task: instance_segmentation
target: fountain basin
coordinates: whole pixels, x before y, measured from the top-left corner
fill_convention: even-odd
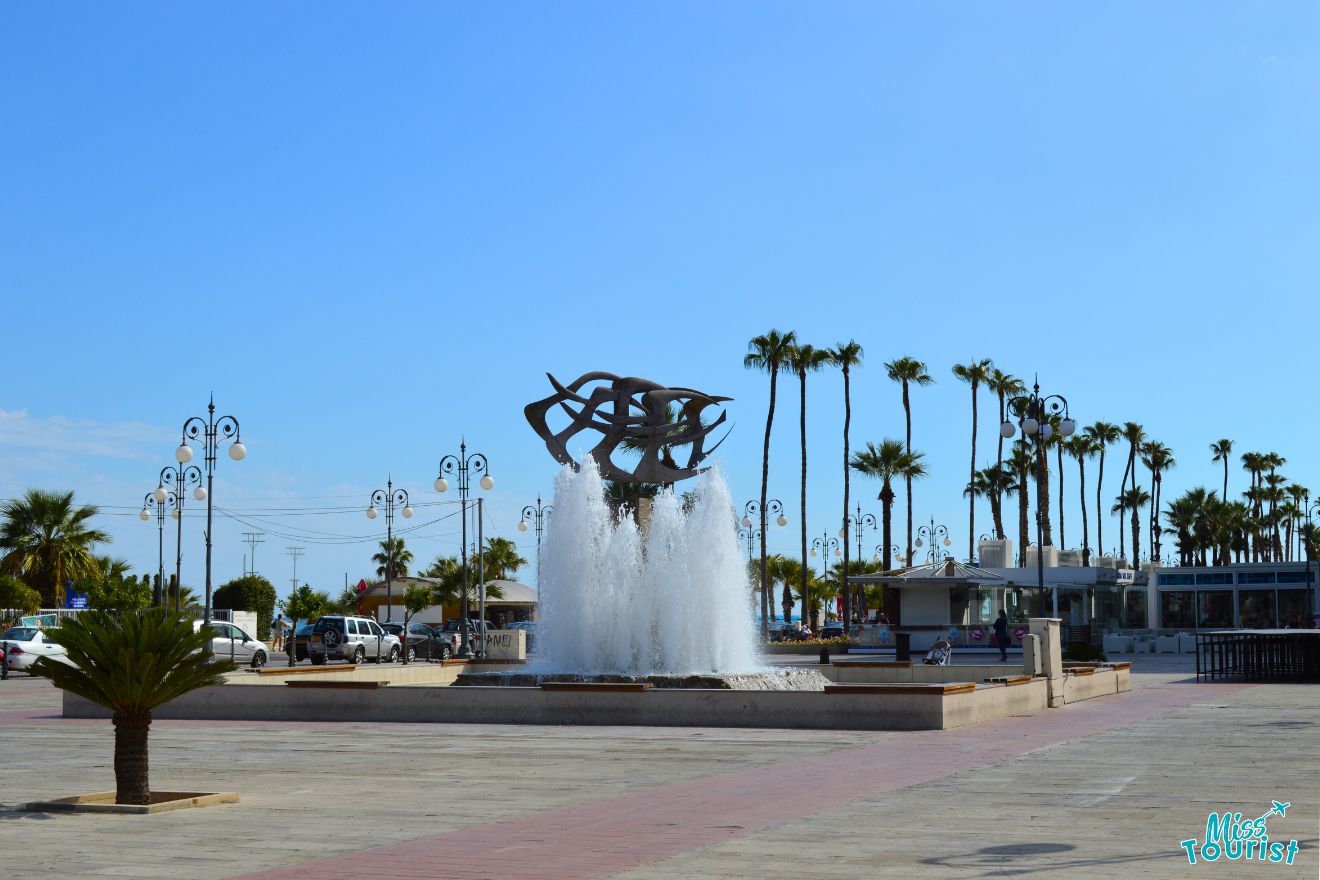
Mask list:
[[[706,674],[652,674],[646,675],[612,674],[553,673],[514,671],[461,673],[454,682],[454,687],[510,687],[533,688],[545,683],[649,684],[652,688],[661,689],[772,691],[823,691],[832,681],[816,669],[780,668],[741,674],[716,673]]]

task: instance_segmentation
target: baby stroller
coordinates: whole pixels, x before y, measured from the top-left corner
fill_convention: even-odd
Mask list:
[[[923,665],[935,665],[940,666],[949,665],[951,659],[953,648],[951,642],[946,638],[942,637],[936,640],[936,641],[928,652],[923,661]]]

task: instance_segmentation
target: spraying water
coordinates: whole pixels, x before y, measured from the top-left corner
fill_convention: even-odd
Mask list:
[[[577,471],[565,466],[556,479],[554,510],[542,551],[536,669],[561,673],[654,675],[735,674],[757,672],[756,629],[746,563],[738,550],[733,502],[722,476],[714,469],[696,480],[695,497],[687,513],[672,490],[663,491],[654,498],[649,535],[644,539],[630,517],[615,518],[605,498],[603,483],[594,461],[588,456]]]

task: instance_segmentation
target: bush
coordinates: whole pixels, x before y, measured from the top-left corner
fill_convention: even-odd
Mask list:
[[[836,638],[822,639],[817,638],[804,640],[786,640],[774,642],[766,642],[767,645],[785,645],[800,646],[808,648],[818,648],[824,646],[847,646],[851,644],[850,640],[845,637],[834,637]]]
[[[17,611],[20,615],[35,613],[41,607],[41,597],[39,592],[31,588],[15,577],[3,574],[0,578],[0,618],[3,618],[3,612],[10,611]]]
[[[272,584],[262,576],[253,574],[244,576],[230,581],[221,586],[213,593],[212,607],[238,611],[248,611],[257,613],[257,628],[256,639],[265,641],[269,639],[276,601],[276,591]]]
[[[1089,644],[1079,643],[1071,643],[1064,648],[1062,657],[1065,661],[1084,662],[1107,662],[1107,658],[1101,649]]]

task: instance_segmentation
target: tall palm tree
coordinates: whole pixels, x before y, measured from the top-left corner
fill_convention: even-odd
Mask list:
[[[413,560],[413,553],[406,548],[404,539],[400,537],[393,537],[379,542],[380,550],[372,556],[372,562],[376,564],[376,574],[380,577],[387,578],[391,580],[407,576],[410,564]]]
[[[1024,438],[1014,442],[1006,467],[1015,474],[1015,482],[1009,492],[1017,492],[1019,506],[1019,567],[1026,567],[1026,551],[1029,544],[1029,476],[1035,464],[1035,458],[1030,442]]]
[[[201,629],[194,631],[191,619],[181,618],[164,608],[152,608],[139,614],[127,613],[117,617],[92,609],[61,621],[61,626],[47,630],[47,637],[67,650],[68,664],[41,657],[30,668],[31,674],[50,679],[55,686],[111,710],[115,733],[114,766],[116,781],[116,804],[150,804],[148,741],[152,710],[192,690],[224,683],[224,674],[235,669],[233,664],[209,654],[211,632]]]
[[[895,479],[908,480],[925,476],[923,460],[925,454],[920,452],[909,453],[899,441],[886,438],[878,446],[868,442],[865,449],[854,454],[851,463],[852,468],[862,475],[882,480],[881,489],[877,497],[882,506],[883,571],[892,571],[891,543],[892,529],[892,509],[895,498],[892,484]]]
[[[1025,383],[1020,379],[997,368],[991,370],[990,376],[986,383],[989,390],[996,394],[998,402],[999,425],[1003,425],[1007,418],[1007,402],[1010,398],[1025,393],[1026,389]],[[997,438],[997,452],[996,465],[1002,471],[1004,462],[1003,451],[1005,438],[1000,431]],[[998,538],[1003,541],[1003,534]]]
[[[1140,450],[1143,463],[1147,466],[1151,474],[1153,497],[1150,519],[1150,530],[1153,559],[1157,564],[1160,560],[1161,549],[1159,515],[1162,497],[1162,483],[1163,473],[1174,466],[1176,462],[1172,453],[1164,444],[1157,441],[1147,441]]]
[[[1129,453],[1120,487],[1120,492],[1118,497],[1120,501],[1126,496],[1129,474],[1131,475],[1131,484],[1136,487],[1136,475],[1137,453],[1141,444],[1145,440],[1146,436],[1143,426],[1134,422],[1126,422],[1121,429],[1122,436],[1129,444]],[[1120,529],[1122,525],[1124,511],[1119,511]],[[1133,560],[1133,566],[1137,564],[1136,560]]]
[[[924,363],[910,357],[903,357],[885,364],[888,377],[902,386],[902,399],[905,415],[905,448],[908,454],[912,454],[910,393],[910,386],[915,385],[922,386],[932,384],[935,380],[928,374]],[[905,559],[911,561],[913,554],[913,512],[911,479],[907,479],[905,483],[906,487],[906,516],[907,522],[905,552]]]
[[[991,508],[993,528],[997,540],[1004,540],[1006,536],[1003,525],[1002,508],[1002,497],[1007,492],[1013,491],[1015,477],[1011,468],[991,464],[977,471],[963,494],[986,498]]]
[[[527,564],[528,560],[520,555],[515,542],[509,539],[497,537],[487,538],[484,559],[485,575],[491,579],[510,579],[521,568]]]
[[[972,417],[971,450],[969,473],[969,485],[975,481],[978,420],[977,392],[981,384],[988,382],[992,374],[992,361],[987,358],[965,364],[955,364],[952,369],[954,376],[968,383],[971,391]],[[968,562],[975,558],[974,550],[975,528],[975,495],[970,495],[969,503]]]
[[[1070,437],[1066,442],[1067,451],[1077,460],[1079,471],[1079,497],[1083,524],[1082,563],[1085,568],[1090,566],[1091,549],[1089,545],[1089,527],[1085,480],[1085,461],[1095,456],[1097,449],[1096,444],[1090,435],[1083,433]]]
[[[1228,499],[1227,489],[1229,461],[1233,448],[1234,442],[1230,439],[1224,438],[1209,445],[1212,453],[1212,462],[1222,462],[1224,470],[1222,498]]]
[[[773,329],[765,334],[753,338],[748,345],[748,352],[744,358],[744,368],[768,373],[770,378],[769,401],[764,437],[762,475],[760,499],[760,580],[762,637],[767,638],[770,608],[767,563],[767,538],[768,468],[771,434],[775,408],[778,375],[786,369],[787,356],[796,343],[796,334],[792,331],[785,333]]]
[[[831,355],[828,350],[816,348],[809,344],[800,344],[793,347],[789,356],[789,368],[799,377],[800,386],[801,490],[800,531],[801,536],[802,558],[807,559],[808,539],[807,512],[807,481],[808,463],[806,438],[807,386],[807,377],[809,373],[818,371],[831,361]],[[802,620],[807,620],[806,598],[808,594],[808,569],[804,565],[800,578],[800,593],[803,598]]]
[[[1117,499],[1111,512],[1116,513],[1121,517],[1125,511],[1131,511],[1132,565],[1139,567],[1140,537],[1140,508],[1149,503],[1151,499],[1149,494],[1140,486],[1134,486]]]
[[[845,403],[845,414],[843,430],[843,509],[841,521],[845,536],[843,543],[843,571],[849,571],[849,543],[847,539],[850,499],[850,472],[849,461],[850,455],[849,440],[851,415],[850,396],[850,372],[852,367],[861,365],[864,353],[862,346],[854,340],[850,340],[846,343],[840,342],[830,351],[831,363],[841,369],[844,381]],[[847,588],[846,578],[841,578],[843,601],[843,619],[846,627],[851,625],[852,613],[851,590]]]
[[[45,607],[62,606],[63,585],[68,581],[93,574],[96,569],[94,545],[111,541],[109,534],[102,530],[91,527],[90,522],[100,511],[93,505],[74,505],[74,492],[50,492],[32,489],[19,498],[8,500],[0,509],[0,549],[5,553],[0,559],[0,572],[22,576],[26,582],[40,593]]]
[[[1104,555],[1103,532],[1104,511],[1101,506],[1105,456],[1106,450],[1109,444],[1117,442],[1121,436],[1119,428],[1115,425],[1102,421],[1098,421],[1092,425],[1086,427],[1083,432],[1093,443],[1099,455],[1099,460],[1096,491],[1097,529],[1097,546],[1101,555]]]

